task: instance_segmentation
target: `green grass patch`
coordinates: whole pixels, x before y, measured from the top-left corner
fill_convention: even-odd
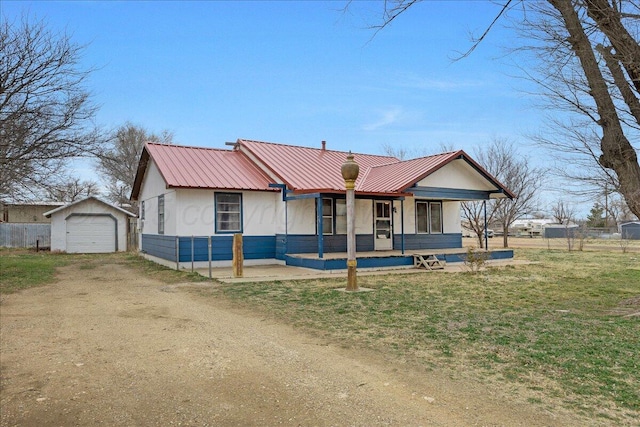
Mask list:
[[[89,271],[94,270],[106,264],[124,264],[141,272],[145,275],[165,283],[199,282],[211,280],[196,273],[174,270],[149,261],[137,255],[129,253],[99,254],[71,254],[44,252],[37,252],[26,250],[14,250],[2,249],[0,253],[0,294],[7,294],[33,287],[55,282],[56,268],[65,266],[74,265],[79,269]]]
[[[525,249],[516,251],[518,256],[538,263],[514,268],[493,268],[479,274],[459,273],[432,273],[359,277],[359,286],[373,288],[374,292],[347,294],[333,290],[345,286],[345,280],[335,279],[284,282],[227,284],[216,291],[256,310],[260,310],[326,337],[351,346],[363,346],[398,355],[421,365],[454,370],[495,383],[515,383],[536,394],[530,401],[537,402],[542,392],[547,398],[560,399],[565,406],[593,417],[600,413],[615,414],[620,422],[640,414],[640,317],[632,315],[640,310],[640,273],[638,255],[608,252],[574,252]]]
[[[55,281],[55,275],[56,267],[67,264],[64,256],[40,252],[38,253],[25,250],[17,250],[15,251],[3,250],[0,253],[0,294],[7,294],[12,293],[35,286],[40,286]]]
[[[122,258],[122,262],[135,269],[145,274],[145,276],[167,283],[198,282],[212,281],[210,279],[197,273],[184,270],[176,270],[153,262],[133,253],[118,254]]]

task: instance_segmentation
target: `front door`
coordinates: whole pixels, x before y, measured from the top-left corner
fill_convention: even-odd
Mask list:
[[[375,201],[374,206],[374,250],[391,250],[393,247],[391,214],[392,210],[390,201]]]

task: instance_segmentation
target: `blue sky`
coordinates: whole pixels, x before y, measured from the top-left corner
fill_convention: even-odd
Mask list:
[[[87,44],[82,66],[97,68],[87,85],[101,108],[96,121],[109,129],[130,121],[152,131],[171,130],[178,144],[223,147],[225,142],[245,138],[318,147],[323,139],[330,148],[379,153],[383,144],[400,144],[426,152],[437,152],[442,145],[473,151],[474,147],[498,136],[527,144],[523,135],[536,129],[541,114],[522,92],[526,83],[508,76],[514,73],[500,47],[508,46],[514,35],[498,27],[471,57],[455,63],[450,58],[470,47],[469,32],[480,33],[495,16],[498,6],[486,1],[437,1],[419,4],[377,35],[367,26],[379,22],[381,2],[355,2],[344,12],[345,1],[265,2],[135,2],[43,1],[31,2],[2,0],[2,15],[11,20],[25,12],[46,19],[52,28],[69,33],[77,44]]]
[[[224,148],[226,142],[242,138],[317,147],[326,139],[328,148],[382,155],[384,145],[401,145],[419,154],[432,154],[446,148],[463,149],[473,155],[476,148],[496,137],[514,141],[535,163],[544,161],[525,136],[537,132],[545,114],[533,106],[531,83],[517,77],[512,58],[503,53],[518,42],[513,32],[498,25],[470,57],[456,62],[451,59],[471,47],[470,34],[480,35],[499,12],[499,6],[489,1],[429,1],[418,4],[377,34],[369,27],[380,22],[383,2],[352,2],[345,13],[346,1],[229,1],[20,1],[0,0],[3,19],[18,20],[23,13],[46,20],[51,28],[71,35],[73,42],[87,46],[80,67],[95,69],[87,85],[100,109],[96,121],[107,129],[114,129],[128,121],[157,133],[169,129],[178,144]],[[89,162],[75,163],[77,175],[97,179]]]

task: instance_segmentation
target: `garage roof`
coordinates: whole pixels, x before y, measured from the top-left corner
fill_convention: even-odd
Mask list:
[[[64,205],[57,208],[44,213],[42,214],[48,218],[50,218],[52,214],[61,211],[70,207],[84,202],[88,200],[93,200],[108,206],[131,217],[135,217],[136,215],[126,210],[114,205],[104,201],[94,196],[91,196],[84,199],[78,200]]]

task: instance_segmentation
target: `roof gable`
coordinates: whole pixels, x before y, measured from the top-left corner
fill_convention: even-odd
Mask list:
[[[104,201],[94,196],[91,196],[86,198],[69,203],[52,210],[50,210],[42,214],[48,218],[53,214],[79,204],[85,203],[91,200],[107,206],[120,212],[132,217],[135,217],[136,215],[126,210],[112,204]]]
[[[459,151],[439,168],[426,175],[416,182],[417,186],[432,187],[441,187],[487,191],[494,193],[501,193],[510,198],[516,197],[509,190],[494,177],[472,159],[466,155],[465,151]]]
[[[457,157],[460,152],[449,152],[405,161],[401,161],[391,164],[373,167],[366,171],[366,175],[360,186],[356,186],[356,190],[365,191],[396,192],[402,192],[415,183]]]

